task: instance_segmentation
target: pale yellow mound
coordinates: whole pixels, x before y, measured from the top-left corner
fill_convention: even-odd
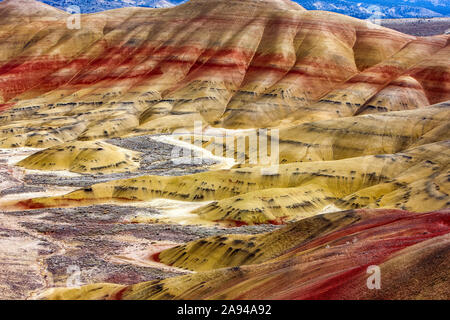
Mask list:
[[[332,208],[336,211],[357,208],[396,208],[419,212],[442,209],[449,205],[448,162],[450,140],[409,149],[400,153],[359,157],[339,160],[281,164],[277,172],[268,172],[257,167],[207,172],[179,177],[153,176],[144,176],[123,180],[117,180],[94,185],[87,189],[78,190],[64,196],[32,199],[19,203],[31,208],[71,205],[79,205],[84,202],[95,202],[107,199],[113,200],[147,201],[158,198],[163,198],[186,201],[216,201],[195,211],[206,220],[234,221],[247,223],[280,222],[312,216]]]
[[[158,256],[161,262],[168,265],[195,271],[203,271],[222,268],[261,263],[278,256],[301,243],[305,242],[312,238],[322,236],[340,228],[344,228],[358,222],[361,218],[356,211],[342,211],[320,215],[306,219],[293,223],[286,227],[272,232],[254,235],[224,235],[207,238],[194,241],[162,251]]]
[[[186,275],[132,285],[92,284],[78,288],[56,288],[44,292],[40,298],[45,299],[121,299],[128,300],[179,299],[234,299],[239,300],[258,299],[341,299],[445,299],[449,296],[448,281],[450,235],[448,225],[448,210],[420,214],[397,210],[352,210],[304,219],[285,228],[267,234],[254,236],[244,235],[220,236],[198,240],[162,252],[158,255],[163,263],[197,271]],[[383,275],[382,290],[367,290],[367,265],[379,265]]]
[[[139,166],[139,153],[125,149],[102,142],[98,142],[76,141],[49,148],[36,153],[19,162],[18,165],[28,169],[53,171],[58,170],[66,170],[79,173],[105,173],[124,172],[136,170]]]
[[[67,14],[32,0],[0,1],[0,148],[30,147],[45,148],[76,140],[92,140],[156,133],[171,133],[180,129],[191,131],[194,121],[202,121],[204,126],[233,129],[245,129],[281,126],[370,114],[421,108],[450,99],[449,67],[450,47],[447,35],[419,38],[376,26],[368,22],[338,14],[319,11],[308,11],[289,0],[195,0],[169,9],[127,8],[81,16],[80,28],[67,28]],[[164,26],[164,32],[157,26]]]

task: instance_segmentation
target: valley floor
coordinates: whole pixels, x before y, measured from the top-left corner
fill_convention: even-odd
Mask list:
[[[2,271],[0,275],[0,299],[23,299],[32,298],[47,288],[108,282],[109,283],[130,284],[169,277],[190,272],[182,269],[167,266],[154,260],[153,254],[182,243],[210,236],[226,234],[254,234],[274,230],[276,226],[267,225],[226,228],[216,225],[205,226],[176,223],[159,223],[157,219],[177,213],[177,209],[186,208],[186,203],[164,200],[141,206],[122,204],[105,204],[71,208],[40,209],[29,211],[0,211],[0,258]],[[98,182],[121,178],[130,174],[91,175],[38,171],[21,169],[12,165],[37,150],[33,149],[25,150],[1,149],[0,175],[2,179],[0,186],[0,200],[7,201],[37,196],[57,195]],[[215,161],[206,159],[203,165],[175,165],[169,160],[173,146],[156,141],[147,137],[138,138],[108,140],[109,143],[120,145],[146,153],[140,169],[134,175],[150,174],[177,175],[204,171]],[[136,217],[154,219],[155,223],[135,223]]]

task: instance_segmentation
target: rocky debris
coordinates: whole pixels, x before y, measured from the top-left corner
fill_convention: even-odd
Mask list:
[[[153,245],[161,242],[168,243],[181,243],[215,235],[231,234],[256,234],[273,230],[279,227],[267,225],[233,228],[210,227],[186,225],[140,224],[123,223],[123,218],[137,211],[158,214],[155,209],[112,205],[94,205],[89,207],[42,209],[27,211],[0,212],[0,250],[1,264],[4,270],[0,276],[0,299],[23,299],[32,297],[46,288],[71,285],[75,280],[82,284],[101,282],[128,284],[170,277],[183,273],[183,270],[167,270],[156,265],[143,265],[135,261],[113,259],[114,256],[121,256],[128,251],[140,253],[151,249]]]

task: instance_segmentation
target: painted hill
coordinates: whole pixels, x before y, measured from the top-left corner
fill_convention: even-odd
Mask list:
[[[340,14],[322,11],[308,11],[290,0],[193,0],[172,8],[126,8],[81,16],[80,30],[67,28],[67,13],[32,0],[0,2],[0,149],[30,147],[43,149],[17,163],[27,168],[50,171],[65,170],[93,174],[133,171],[138,165],[138,153],[107,143],[112,138],[129,138],[178,132],[177,136],[217,156],[233,158],[234,166],[179,176],[138,174],[121,179],[110,177],[66,194],[2,202],[2,210],[23,210],[88,206],[101,204],[147,206],[151,200],[164,199],[191,205],[184,209],[200,223],[224,226],[292,223],[280,231],[255,237],[237,236],[209,238],[181,245],[155,256],[162,263],[201,272],[132,286],[95,284],[80,289],[58,290],[45,296],[52,298],[278,298],[283,299],[332,298],[359,299],[432,298],[448,298],[448,246],[450,89],[450,35],[415,37]],[[249,137],[251,131],[270,127],[269,139],[278,129],[278,161],[271,164],[247,161],[255,157],[261,159],[262,143],[246,147],[242,153],[227,151]],[[371,264],[384,267],[386,292],[366,291],[364,275]],[[199,121],[206,135],[199,136],[193,126]],[[224,147],[221,133],[231,134]],[[404,276],[404,265],[415,271]]]
[[[75,139],[89,140],[129,134],[168,132],[191,126],[195,120],[201,120],[213,126],[232,128],[279,126],[285,120],[297,123],[393,110],[389,97],[396,93],[395,104],[404,109],[424,106],[450,100],[448,36],[417,38],[372,25],[364,21],[326,12],[309,12],[288,0],[240,1],[194,0],[183,5],[169,9],[126,8],[106,14],[83,15],[80,31],[66,28],[66,17],[58,11],[36,11],[29,17],[21,15],[21,19],[32,19],[30,24],[17,23],[14,2],[1,3],[2,39],[14,39],[1,42],[0,73],[0,108],[4,110],[0,117],[3,133],[0,143],[3,147],[31,146],[48,147]],[[163,34],[154,29],[160,24],[167,26]],[[26,130],[20,120],[27,120]],[[44,133],[43,126],[53,128]],[[33,0],[22,0],[38,6]]]
[[[131,299],[136,300],[159,299],[324,299],[447,299],[450,293],[447,283],[450,257],[449,211],[414,214],[402,211],[367,211],[361,210],[330,214],[304,220],[273,233],[251,237],[225,236],[207,239],[162,252],[160,256],[164,262],[200,271],[194,274],[127,286],[100,284],[94,284],[72,289],[50,289],[41,298],[54,299]],[[367,284],[371,266],[376,266],[382,270],[382,290],[371,290]]]
[[[41,26],[42,30],[14,22],[17,6],[10,2],[3,3],[3,38],[8,38],[14,29],[14,42],[3,42],[0,91],[4,112],[0,114],[1,147],[27,147],[51,148],[24,161],[31,168],[48,168],[48,155],[71,158],[77,155],[65,152],[76,141],[92,141],[114,137],[173,132],[182,128],[188,135],[196,121],[202,121],[204,128],[237,129],[276,127],[280,130],[280,172],[273,176],[244,163],[227,172],[211,172],[185,177],[144,177],[108,182],[61,197],[28,200],[18,205],[27,207],[58,206],[109,199],[145,201],[159,197],[188,201],[217,201],[195,212],[205,219],[245,223],[278,222],[313,215],[331,206],[341,209],[383,207],[418,211],[445,208],[448,200],[445,172],[448,159],[448,102],[450,98],[449,39],[447,35],[423,38],[409,36],[359,20],[327,12],[310,12],[287,0],[243,1],[197,0],[169,9],[126,8],[108,13],[83,16],[80,30],[66,29],[64,15],[32,0],[24,0],[42,9],[24,17]],[[251,157],[259,151],[249,148],[243,158]],[[226,149],[213,148],[216,155],[223,156]],[[120,159],[134,159],[135,155],[124,156],[114,150]],[[97,148],[91,148],[89,159],[95,159]],[[163,34],[155,29],[162,24],[167,26]],[[203,146],[216,144],[213,136]],[[63,161],[65,168],[74,166],[68,161]],[[102,157],[103,148],[98,148],[98,157]]]

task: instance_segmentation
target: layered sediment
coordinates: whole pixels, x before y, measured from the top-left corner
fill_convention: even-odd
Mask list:
[[[159,255],[163,261],[200,272],[194,274],[126,286],[95,284],[76,289],[51,289],[43,297],[54,299],[267,299],[446,299],[450,293],[447,285],[449,260],[449,212],[445,211],[421,214],[392,210],[361,210],[336,213],[305,219],[278,231],[260,236],[220,236],[199,241],[164,251]],[[374,265],[382,270],[382,290],[372,290],[367,284],[367,275]],[[405,275],[404,269],[411,270]]]
[[[72,251],[84,259],[96,258],[99,273],[79,289],[52,289],[40,297],[59,299],[448,299],[449,216],[450,36],[415,37],[339,14],[307,10],[288,0],[192,0],[177,7],[160,9],[126,8],[77,17],[31,0],[6,0],[0,3],[0,123],[1,173],[6,182],[0,183],[2,216],[3,243],[14,228],[17,240],[31,242],[29,258],[23,263],[29,279],[40,273],[39,281],[25,283],[26,292],[63,285],[62,262]],[[261,161],[262,143],[249,144],[254,131],[269,128],[270,156],[278,156],[275,163],[251,162],[255,158]],[[366,286],[367,269],[376,265],[383,271],[383,290],[371,290]],[[173,232],[184,235],[176,243],[152,244],[167,222]],[[157,280],[143,269],[149,266],[172,272],[167,279]],[[59,262],[57,281],[45,281],[53,268],[42,266],[54,258]],[[179,155],[187,148],[190,156],[207,153],[210,158],[192,164]],[[47,260],[40,259],[38,238],[45,242]],[[84,255],[71,247],[81,241],[90,251]],[[0,247],[0,256],[16,261],[19,257]],[[228,226],[241,226],[241,234],[225,235]],[[123,259],[134,266],[127,269],[110,266]],[[118,248],[100,253],[91,243]],[[13,214],[26,215],[26,225],[10,218]],[[71,171],[74,177],[57,180],[62,171]],[[67,193],[58,187],[68,184],[77,190]],[[14,149],[21,148],[26,156],[16,159]],[[56,224],[41,225],[47,214]],[[103,217],[96,211],[105,209],[114,212]],[[107,219],[107,235],[100,235]],[[109,276],[99,276],[103,265]],[[242,150],[231,148],[245,142]],[[154,230],[157,234],[145,235],[146,230]],[[79,18],[79,28],[70,23]],[[52,250],[60,250],[57,260]],[[289,225],[274,231],[276,225]],[[224,142],[222,133],[231,135]],[[174,248],[156,250],[163,245]],[[160,134],[177,134],[169,138]]]

